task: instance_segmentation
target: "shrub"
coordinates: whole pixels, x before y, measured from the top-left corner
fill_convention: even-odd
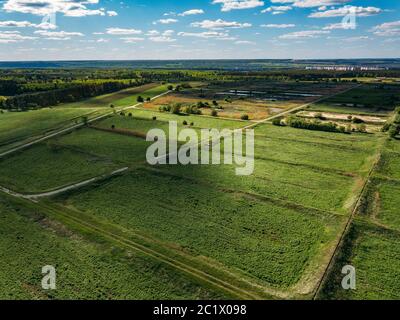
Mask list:
[[[364,123],[364,120],[360,119],[361,118],[354,117],[352,121],[354,122],[352,123],[359,124]]]
[[[113,129],[115,129],[115,125],[113,124],[111,127],[111,129],[115,130]]]
[[[241,120],[249,120],[249,116],[246,114],[244,114],[241,116]]]
[[[129,113],[128,116],[131,117],[132,117],[132,113]]]
[[[280,118],[276,118],[272,120],[272,124],[276,126],[282,126],[282,119]]]
[[[171,113],[179,115],[180,113],[181,115],[181,111],[182,105],[178,103],[174,103],[176,104],[173,104],[170,110],[171,110]]]
[[[155,116],[154,115],[152,119],[153,121],[157,120],[157,117]]]
[[[326,120],[326,116],[325,118],[322,113],[318,113],[313,116],[317,119],[322,120]]]
[[[294,116],[289,116],[286,121],[289,126],[292,127],[302,129],[319,131],[334,132],[342,132],[340,128],[338,128],[337,124],[336,124],[332,122],[327,123],[323,123],[319,121],[308,121],[304,119]]]
[[[216,117],[218,116],[218,113],[214,108],[211,112],[211,116]]]
[[[138,96],[137,98],[137,102],[139,103],[143,103],[144,101],[143,97],[142,96]]]
[[[186,120],[184,120],[183,123],[184,127],[185,126],[188,124]]]
[[[172,91],[174,89],[173,85],[168,85],[167,89],[170,91]]]
[[[192,122],[191,121],[190,126],[194,126],[194,122]]]

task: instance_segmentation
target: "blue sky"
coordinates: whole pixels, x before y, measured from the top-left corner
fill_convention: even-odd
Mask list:
[[[215,59],[254,58],[371,58],[384,57],[398,58],[400,50],[400,0],[394,0],[200,0],[13,0],[2,0],[0,4],[0,60],[70,60],[103,59]]]

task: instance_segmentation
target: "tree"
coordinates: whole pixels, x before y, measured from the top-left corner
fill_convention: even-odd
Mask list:
[[[211,116],[216,117],[218,116],[218,114],[217,110],[213,109],[211,112]]]
[[[174,89],[173,85],[168,85],[167,89],[170,91],[172,91]]]
[[[244,114],[241,116],[241,120],[249,120],[249,116],[246,114]]]
[[[177,103],[173,104],[173,105],[171,109],[171,112],[174,114],[180,114],[181,112],[182,105],[178,103]]]
[[[143,97],[142,96],[138,96],[137,98],[137,102],[139,103],[143,103],[144,101]]]

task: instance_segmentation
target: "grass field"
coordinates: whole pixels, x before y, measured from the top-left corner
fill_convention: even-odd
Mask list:
[[[59,128],[77,121],[81,122],[80,118],[84,115],[93,115],[98,113],[99,109],[91,108],[63,108],[57,107],[55,108],[49,108],[32,111],[20,112],[7,112],[3,114],[0,114],[0,150],[8,144],[21,140],[30,138]]]
[[[312,105],[309,109],[316,111],[358,114],[367,114],[386,115],[394,110],[394,106],[400,100],[400,85],[392,84],[363,84],[363,85],[344,93]]]
[[[400,293],[398,289],[400,285],[400,279],[398,276],[398,271],[400,267],[400,237],[398,232],[383,229],[372,224],[360,221],[357,221],[352,225],[343,247],[340,255],[327,284],[323,289],[320,298],[325,299],[344,299],[367,300],[383,300],[400,299]],[[344,276],[341,272],[341,268],[346,265],[353,265],[356,269],[356,290],[344,290],[340,284]]]
[[[167,91],[167,85],[151,84],[124,90],[114,93],[96,97],[75,103],[63,104],[56,107],[24,112],[7,112],[0,115],[0,151],[33,139],[38,136],[67,126],[76,123],[82,123],[82,116],[86,116],[92,118],[106,113],[113,112],[109,105],[113,104],[115,108],[125,107],[137,104],[137,99],[139,95],[152,98]]]
[[[256,170],[254,176],[237,178],[233,166],[175,166],[135,169],[125,175],[111,179],[105,183],[74,192],[57,199],[62,204],[150,236],[187,252],[194,256],[205,256],[237,273],[254,278],[269,287],[293,290],[316,262],[320,261],[339,233],[352,204],[352,193],[357,187],[357,179],[367,171],[377,141],[373,136],[354,134],[350,135],[316,132],[263,125],[256,129]],[[69,135],[59,141],[63,144],[73,139],[78,146],[96,153],[101,144],[105,146],[106,137],[119,137],[114,139],[140,140],[109,133],[100,133],[105,136],[82,146],[83,134],[89,135],[91,128]],[[114,117],[102,122],[108,126],[112,123],[136,130],[145,130],[149,128],[148,120],[139,120],[134,110],[133,117]],[[113,152],[109,154],[111,159],[123,160],[117,147],[122,143],[114,143]],[[332,159],[333,155],[344,160],[339,162]],[[181,117],[168,114],[168,119]],[[121,152],[124,157],[129,153]]]
[[[399,176],[400,160],[398,151],[400,144],[397,139],[386,140],[382,147],[380,159],[368,182],[355,218],[346,237],[340,252],[321,292],[320,298],[329,299],[400,299],[398,271],[400,266],[400,216],[398,210],[400,203],[400,183]],[[349,264],[356,268],[357,289],[348,291],[342,289],[340,284],[343,276],[340,271],[342,266]]]
[[[149,84],[137,87],[127,89],[117,92],[100,96],[77,102],[73,103],[69,103],[61,105],[62,107],[75,108],[83,108],[81,107],[90,108],[109,108],[112,103],[116,107],[124,107],[137,104],[137,99],[140,95],[145,98],[149,97],[151,98],[164,92],[167,91],[167,85],[160,85],[156,83],[151,83],[153,84]]]
[[[50,143],[35,146],[21,153],[17,153],[7,158],[0,159],[0,185],[5,186],[15,191],[21,192],[36,193],[52,190],[52,189],[78,182],[107,173],[111,172],[118,167],[109,160],[85,153],[58,147]]]
[[[114,179],[96,188],[77,193],[65,200],[65,204],[106,219],[113,223],[120,224],[179,247],[195,256],[206,256],[223,264],[264,281],[269,285],[279,287],[287,287],[295,285],[312,258],[332,239],[338,226],[339,218],[327,215],[318,216],[309,212],[301,212],[255,199],[250,199],[234,193],[225,194],[211,184],[204,184],[174,176],[141,169]]]
[[[161,264],[157,261],[133,251],[122,250],[105,243],[83,236],[84,230],[71,230],[60,223],[30,209],[9,201],[5,196],[0,195],[0,299],[102,299],[211,299],[224,298],[223,295],[204,288],[173,269]],[[54,265],[57,269],[57,290],[41,290],[42,267],[46,265]]]

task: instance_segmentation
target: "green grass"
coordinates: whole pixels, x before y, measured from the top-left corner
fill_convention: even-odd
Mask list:
[[[193,122],[195,127],[202,128],[213,128],[221,130],[226,128],[229,129],[235,129],[244,127],[251,123],[247,121],[240,121],[221,119],[212,117],[195,115],[177,115],[166,112],[158,112],[147,110],[133,110],[132,113],[135,118],[151,120],[155,116],[157,120],[166,122],[171,121],[176,121],[181,124],[185,121],[189,124]],[[130,122],[124,122],[124,124],[128,124]]]
[[[72,108],[63,108],[57,107],[55,108],[49,108],[32,111],[20,112],[7,112],[3,114],[0,114],[0,146],[20,140],[36,136],[61,127],[65,125],[70,124],[75,120],[80,121],[80,117],[87,114],[91,114],[99,109],[82,108],[78,109]]]
[[[151,98],[162,93],[167,91],[167,85],[161,85],[154,83],[152,84],[148,84],[143,86],[126,89],[121,91],[109,94],[99,96],[78,102],[72,103],[63,104],[62,107],[75,108],[109,108],[111,111],[110,105],[112,104],[116,107],[124,107],[133,105],[137,104],[137,99],[140,95],[145,98],[149,97]]]
[[[102,185],[72,194],[62,201],[79,209],[117,224],[139,231],[166,242],[177,245],[194,255],[204,255],[258,279],[262,280],[269,285],[279,287],[287,287],[293,285],[299,280],[309,263],[334,236],[339,224],[339,218],[332,216],[299,211],[263,201],[249,198],[236,193],[226,193],[211,184],[204,184],[180,177],[139,169],[123,176],[113,179]]]
[[[203,287],[167,266],[133,251],[122,250],[105,243],[98,242],[82,235],[56,221],[49,219],[37,212],[8,201],[4,196],[0,195],[0,299],[102,299],[106,300],[139,299],[220,299],[225,297]],[[57,290],[46,291],[41,289],[42,269],[44,265],[52,265],[56,267],[57,277]]]
[[[257,128],[256,133],[256,157],[265,158],[319,168],[325,171],[336,171],[353,173],[358,172],[368,171],[371,165],[371,161],[370,157],[376,152],[377,144],[377,136],[369,135],[353,134],[349,135],[345,134],[311,131],[285,127],[277,127],[269,125],[264,125]]]
[[[324,287],[320,298],[325,299],[340,299],[373,300],[400,299],[400,277],[397,275],[400,268],[400,236],[398,232],[383,230],[370,224],[363,222],[356,222],[352,226],[339,258],[333,271],[330,276],[328,285]],[[356,290],[344,290],[340,284],[344,276],[341,273],[341,268],[349,264],[356,268]]]
[[[21,192],[36,193],[51,190],[63,186],[78,182],[100,175],[110,172],[118,168],[116,165],[106,159],[101,158],[67,149],[57,147],[51,143],[46,144],[41,144],[0,160],[0,185],[7,187],[15,191]]]
[[[389,111],[385,110],[381,110],[374,108],[358,107],[344,106],[333,103],[325,102],[316,103],[309,106],[306,110],[314,111],[327,112],[347,114],[358,115],[367,115],[388,116]]]
[[[110,161],[117,162],[129,166],[146,161],[146,150],[151,143],[139,138],[106,132],[104,132],[89,128],[84,128],[57,139],[57,144],[68,148],[72,148],[84,152],[88,152],[97,156],[108,159]]]

